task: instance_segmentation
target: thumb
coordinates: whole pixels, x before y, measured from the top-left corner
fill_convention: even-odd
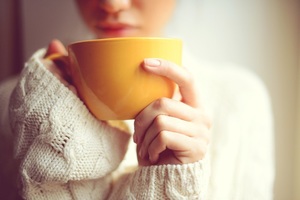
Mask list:
[[[49,43],[45,56],[46,57],[52,54],[58,54],[67,55],[67,51],[63,44],[62,43],[62,42],[56,39],[54,39]]]

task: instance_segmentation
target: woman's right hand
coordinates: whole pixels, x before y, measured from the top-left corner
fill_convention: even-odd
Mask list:
[[[56,54],[67,55],[67,51],[63,44],[58,40],[54,39],[49,43],[43,62],[46,68],[56,77],[67,87],[75,94],[77,95],[77,91],[75,87],[73,86],[72,82],[68,69],[67,63],[61,62],[57,62],[47,59],[47,57],[53,54]]]

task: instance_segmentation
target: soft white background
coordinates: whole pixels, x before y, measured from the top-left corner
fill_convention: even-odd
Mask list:
[[[276,200],[300,200],[300,174],[298,170],[300,163],[299,147],[300,143],[300,129],[299,125],[300,115],[300,79],[300,63],[299,41],[300,35],[300,0],[180,0],[177,14],[167,30],[170,35],[182,37],[189,48],[197,57],[218,62],[232,62],[252,70],[260,76],[268,87],[272,100],[275,117],[276,139],[276,172],[275,197]],[[23,42],[19,46],[23,59],[27,59],[34,50],[46,45],[53,38],[58,38],[67,43],[80,39],[86,34],[77,13],[72,0],[58,0],[54,1],[38,0],[23,0],[21,4],[22,16],[22,32],[21,37]],[[13,35],[10,29],[12,21],[11,13],[14,9],[8,1],[0,0],[1,13],[0,54],[1,69],[0,74],[2,78],[9,74],[9,69],[4,66],[10,66],[12,62],[12,47],[6,44],[11,44]]]

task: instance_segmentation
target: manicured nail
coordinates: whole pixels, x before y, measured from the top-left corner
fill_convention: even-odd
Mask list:
[[[136,144],[137,142],[137,136],[134,132],[133,139]]]
[[[160,66],[161,64],[161,62],[157,59],[145,59],[144,61],[146,65],[151,66],[155,66],[153,67],[157,66]]]

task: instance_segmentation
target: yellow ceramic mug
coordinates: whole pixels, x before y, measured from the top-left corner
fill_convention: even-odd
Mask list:
[[[141,66],[144,58],[160,58],[168,60],[181,66],[182,43],[180,39],[162,38],[155,38],[131,37],[129,38],[120,38],[102,39],[83,41],[74,43],[68,46],[68,60],[70,68],[71,77],[80,97],[94,116],[101,120],[117,120],[132,119],[144,108],[153,101],[162,97],[172,97],[175,88],[175,84],[166,78],[146,72]]]

